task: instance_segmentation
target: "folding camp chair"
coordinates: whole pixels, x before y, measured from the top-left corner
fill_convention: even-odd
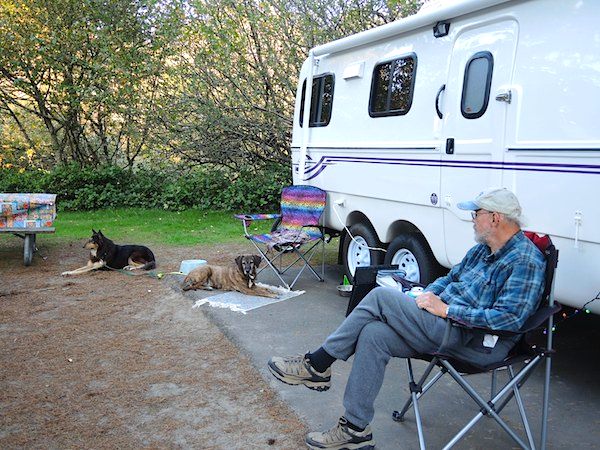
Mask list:
[[[520,339],[513,349],[505,359],[496,363],[484,366],[478,366],[445,356],[443,347],[434,355],[419,355],[415,358],[430,361],[419,381],[415,383],[412,367],[411,359],[407,359],[407,364],[411,396],[401,411],[393,411],[393,420],[402,422],[406,413],[412,405],[414,409],[420,448],[425,449],[425,443],[418,401],[446,372],[452,377],[478,405],[480,410],[467,425],[456,434],[444,448],[452,448],[484,415],[493,418],[511,437],[523,449],[535,449],[535,443],[525,411],[522,397],[519,390],[539,363],[545,359],[546,365],[544,384],[540,448],[544,449],[546,444],[550,373],[551,368],[553,315],[561,309],[560,305],[554,303],[553,289],[555,269],[558,261],[558,251],[547,236],[540,238],[532,233],[526,233],[544,254],[546,261],[545,285],[538,309],[525,323],[520,330],[514,333],[477,328],[477,332],[499,335],[520,335]],[[515,398],[528,442],[526,443],[498,416],[513,397]],[[491,373],[491,389],[489,402],[477,393],[461,374],[476,374],[479,373]],[[547,335],[545,348],[535,345],[531,340],[533,332],[545,328]],[[502,389],[497,389],[497,375],[499,369],[506,369],[508,380]],[[441,369],[424,387],[423,385],[435,367]],[[453,326],[465,326],[449,320],[447,334]],[[523,363],[521,368],[516,375],[513,366]]]
[[[322,228],[319,223],[326,201],[326,192],[316,187],[302,185],[285,187],[282,191],[281,200],[281,214],[234,215],[243,222],[245,237],[251,241],[267,263],[259,272],[269,266],[286,288],[291,289],[306,268],[320,281],[324,281],[324,250],[325,236]],[[253,220],[275,219],[274,228],[271,233],[256,235],[250,234],[248,230],[249,225]],[[310,263],[320,243],[322,250],[321,276],[317,273]],[[297,263],[303,264],[300,270],[289,285],[282,276]],[[282,256],[287,253],[292,253],[296,259],[283,268]]]

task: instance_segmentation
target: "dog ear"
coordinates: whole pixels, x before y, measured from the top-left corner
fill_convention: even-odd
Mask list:
[[[262,256],[258,255],[252,255],[252,257],[255,267],[259,267],[262,261]]]
[[[98,233],[93,229],[92,228],[92,234],[94,235]]]
[[[235,258],[235,262],[239,270],[243,273],[243,268],[242,264],[243,256],[240,255]]]

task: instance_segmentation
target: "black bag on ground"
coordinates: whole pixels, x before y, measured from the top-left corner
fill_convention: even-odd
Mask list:
[[[346,313],[347,317],[360,302],[373,288],[377,286],[376,279],[378,271],[383,270],[390,270],[397,269],[398,265],[380,265],[376,266],[357,267],[355,272],[352,292],[350,296]]]

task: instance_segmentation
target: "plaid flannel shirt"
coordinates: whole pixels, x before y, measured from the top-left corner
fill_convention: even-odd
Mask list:
[[[424,289],[435,294],[449,305],[448,317],[466,325],[513,331],[518,330],[529,316],[536,310],[544,286],[545,264],[544,256],[520,230],[502,247],[494,255],[486,244],[479,244],[470,249],[464,259],[451,270],[447,276],[439,278]]]

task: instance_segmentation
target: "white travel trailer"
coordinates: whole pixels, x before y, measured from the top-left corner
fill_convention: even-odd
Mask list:
[[[384,262],[401,263],[412,279],[427,282],[437,275],[440,265],[447,268],[459,262],[474,242],[470,212],[457,209],[456,202],[471,198],[486,187],[504,186],[514,191],[521,201],[526,218],[525,229],[550,234],[561,255],[555,284],[558,301],[579,308],[600,292],[600,26],[600,2],[588,0],[468,0],[442,4],[405,19],[314,48],[301,69],[297,93],[292,144],[294,183],[316,185],[329,193],[324,225],[342,233],[341,258],[350,276],[357,266]],[[588,305],[593,312],[600,313],[600,299]],[[309,101],[304,101],[305,86],[313,86]],[[387,248],[387,252],[367,248]]]

